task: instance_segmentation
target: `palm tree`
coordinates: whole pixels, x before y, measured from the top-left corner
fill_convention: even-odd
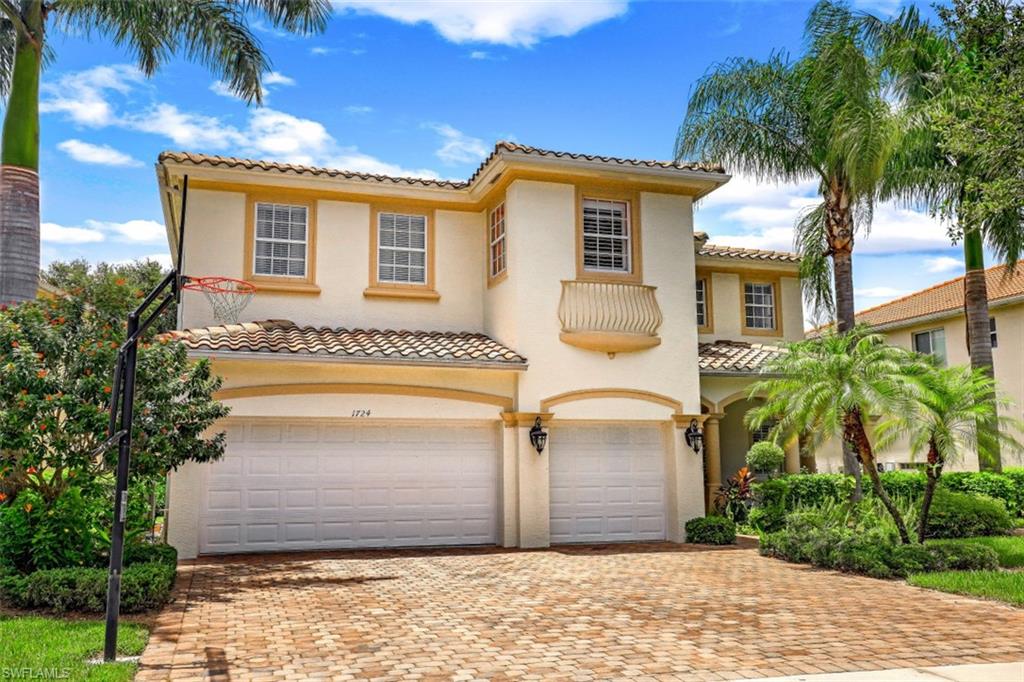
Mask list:
[[[147,77],[178,52],[207,66],[246,102],[262,102],[261,75],[269,70],[269,61],[248,26],[248,19],[259,14],[276,27],[300,34],[323,30],[331,10],[329,0],[41,0],[0,0],[0,98],[7,98],[0,148],[0,304],[33,299],[38,285],[40,239],[39,214],[39,87],[41,67],[52,54],[47,35],[49,24],[63,31],[83,35],[99,34],[128,49]]]
[[[698,81],[677,138],[676,158],[698,156],[763,180],[788,183],[811,179],[817,181],[821,204],[803,214],[796,225],[794,247],[801,255],[801,277],[805,297],[816,315],[834,312],[839,333],[851,330],[855,324],[852,258],[856,233],[868,231],[874,201],[896,138],[895,119],[883,96],[881,73],[877,60],[866,47],[858,20],[845,3],[823,0],[811,11],[805,30],[809,47],[798,61],[778,52],[765,61],[734,59],[721,64]],[[844,465],[848,474],[858,476],[856,454],[844,449]],[[859,498],[860,478],[854,495]]]
[[[771,376],[753,383],[749,395],[763,398],[763,403],[746,414],[746,424],[753,429],[773,423],[771,435],[775,440],[797,433],[810,434],[817,445],[830,438],[840,438],[857,456],[861,466],[870,479],[875,494],[892,516],[903,543],[910,541],[905,523],[899,511],[882,486],[872,445],[865,424],[870,415],[900,413],[910,409],[913,393],[910,385],[913,375],[921,373],[916,367],[921,361],[918,356],[904,349],[886,345],[882,336],[868,333],[860,327],[844,333],[828,330],[819,337],[792,344],[765,368]]]
[[[1006,263],[1015,264],[1024,246],[1024,214],[1016,207],[973,221],[964,206],[976,199],[976,180],[985,178],[992,171],[984,160],[957,144],[955,151],[948,142],[947,132],[974,104],[967,95],[977,84],[977,63],[988,52],[1002,50],[1002,42],[985,32],[973,33],[968,29],[939,31],[921,19],[916,8],[907,8],[895,19],[887,23],[865,14],[861,19],[866,40],[878,50],[899,109],[901,140],[890,160],[880,191],[881,198],[901,200],[910,205],[926,205],[933,213],[953,222],[953,239],[962,241],[965,265],[964,290],[967,339],[972,367],[994,377],[984,253],[985,243]],[[998,434],[983,433],[980,441],[988,456],[979,458],[983,468],[1001,471]],[[1005,16],[1007,4],[1001,0],[981,0],[972,4],[978,16]],[[956,26],[953,14],[943,11],[947,26]]]
[[[991,397],[995,392],[995,382],[985,372],[965,366],[940,368],[926,361],[917,366],[921,370],[910,385],[915,394],[911,410],[894,412],[876,427],[877,448],[882,449],[901,438],[908,437],[913,455],[925,454],[927,482],[922,502],[917,532],[919,542],[924,541],[932,499],[944,467],[958,458],[963,451],[976,448],[982,457],[991,457],[991,446],[984,438],[978,439],[978,433],[985,426],[1000,422],[1002,428],[989,430],[998,433],[1001,444],[1019,453],[1024,447],[1010,432],[1021,430],[1021,422],[1007,417],[999,417],[997,408]]]

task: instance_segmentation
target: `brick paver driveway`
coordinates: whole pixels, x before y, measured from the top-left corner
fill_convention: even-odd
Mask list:
[[[177,600],[159,616],[137,679],[441,679],[724,679],[833,671],[1021,660],[1024,656],[1024,610],[910,587],[905,584],[838,574],[761,558],[751,549],[706,550],[658,544],[531,551],[472,550],[286,554],[205,559],[182,567]]]

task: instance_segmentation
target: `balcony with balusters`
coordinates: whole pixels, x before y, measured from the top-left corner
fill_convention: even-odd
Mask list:
[[[563,280],[558,314],[561,325],[560,339],[567,344],[584,349],[608,353],[611,358],[617,353],[636,352],[654,347],[662,343],[658,333],[663,317],[655,295],[656,287],[632,283]]]

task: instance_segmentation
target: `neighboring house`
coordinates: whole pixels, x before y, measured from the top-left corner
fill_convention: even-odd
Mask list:
[[[705,512],[704,464],[685,442],[686,426],[706,419],[708,487],[736,465],[752,438],[741,424],[746,386],[777,340],[800,338],[803,327],[795,258],[788,254],[716,247],[692,232],[693,202],[729,180],[719,167],[560,153],[501,142],[467,182],[411,179],[194,154],[163,153],[157,166],[172,254],[177,252],[184,180],[188,176],[182,272],[245,278],[259,288],[238,324],[218,324],[202,295],[185,291],[179,310],[180,338],[194,358],[209,358],[226,383],[218,396],[232,407],[223,461],[182,466],[169,479],[168,538],[184,558],[198,554],[318,548],[483,544],[539,548],[554,543],[682,539],[684,521]],[[538,419],[550,437],[539,455],[529,434]]]
[[[859,312],[856,317],[857,322],[885,335],[888,342],[894,345],[933,355],[944,365],[970,365],[964,310],[964,277],[958,277],[881,305]],[[999,391],[1015,404],[1004,412],[1017,419],[1024,417],[1024,363],[1020,361],[1024,338],[1024,268],[1008,269],[1004,264],[987,269],[986,274],[990,314],[990,325],[995,373]],[[905,441],[901,442],[879,453],[878,459],[886,469],[913,468],[921,462],[921,456],[914,457]],[[820,470],[840,471],[842,467],[839,449],[832,444],[819,452],[816,459]],[[977,454],[971,452],[949,468],[961,470],[978,470]],[[1004,463],[1013,455],[1006,453]]]

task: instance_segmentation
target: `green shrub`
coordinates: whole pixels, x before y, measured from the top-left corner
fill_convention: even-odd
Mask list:
[[[56,500],[48,504],[38,492],[28,489],[22,491],[13,503],[0,508],[0,565],[24,573],[42,569],[99,565],[100,557],[93,525],[98,499],[86,497],[80,488],[67,488]]]
[[[753,444],[746,454],[746,463],[754,472],[765,472],[774,473],[782,469],[785,459],[785,453],[782,447],[771,441],[760,441]]]
[[[953,492],[940,487],[936,491],[927,523],[926,536],[933,538],[962,538],[976,536],[1006,534],[1012,527],[1012,522],[1002,501],[987,497]]]
[[[868,530],[864,530],[850,534],[839,541],[832,552],[832,567],[838,570],[863,574],[878,578],[890,578],[900,574],[900,567],[895,557],[896,540],[888,530],[882,527],[878,527]]]
[[[921,471],[887,471],[880,474],[883,489],[888,493],[890,497],[911,500],[919,500],[923,494],[926,484],[926,475]],[[874,494],[868,481],[865,481],[865,491],[869,494]]]
[[[940,480],[940,485],[952,491],[975,495],[982,495],[1003,501],[1007,511],[1011,516],[1018,516],[1020,512],[1020,505],[1017,488],[1013,479],[1007,476],[986,471],[984,472],[951,472],[943,475]]]
[[[124,550],[124,565],[151,563],[159,563],[171,566],[177,566],[177,551],[173,546],[162,543],[157,543],[139,542],[141,543],[126,544]]]
[[[839,542],[849,536],[850,531],[844,527],[832,525],[823,513],[816,510],[808,509],[791,513],[786,517],[784,530],[766,535],[762,540],[760,550],[763,555],[771,556],[795,563],[809,563],[822,567],[832,567],[835,561],[834,552]]]
[[[36,571],[27,575],[8,574],[0,578],[0,602],[8,606],[44,610],[60,613],[70,611],[100,613],[105,610],[107,585],[107,570],[99,568],[61,568]],[[145,611],[162,606],[169,600],[175,576],[175,568],[164,563],[142,563],[126,567],[122,573],[121,592],[121,611],[125,613]]]
[[[42,497],[34,491],[26,490],[20,493],[14,501],[0,508],[0,565],[5,569],[25,573],[32,571],[34,567],[32,555],[32,542],[35,523],[34,518],[40,515],[44,507]]]
[[[1003,475],[1010,479],[1014,487],[1016,499],[1016,507],[1018,516],[1024,517],[1024,468],[1020,467],[1008,468],[1003,470]]]
[[[791,474],[754,484],[754,507],[749,514],[748,523],[762,533],[776,532],[783,528],[786,515],[798,509],[809,507],[817,508],[830,504],[841,504],[848,500],[853,489],[853,479],[842,474]]]
[[[697,544],[723,545],[734,544],[736,535],[736,527],[734,521],[722,516],[709,516],[690,519],[685,525],[686,541]]]
[[[929,543],[925,546],[937,557],[940,567],[933,570],[964,570],[968,571],[981,570],[995,570],[999,567],[998,553],[990,547],[965,541],[956,541],[952,542]]]
[[[945,570],[945,564],[941,556],[933,547],[916,543],[896,546],[893,550],[893,561],[898,567],[900,575]]]

